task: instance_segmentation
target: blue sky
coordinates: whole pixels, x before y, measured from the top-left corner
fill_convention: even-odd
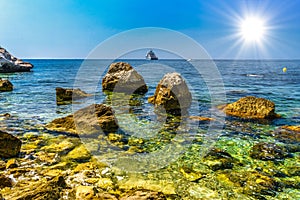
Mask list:
[[[0,36],[0,45],[6,48],[17,57],[26,58],[84,58],[100,43],[110,37],[123,31],[143,27],[157,27],[166,28],[178,31],[192,38],[205,48],[211,57],[229,59],[250,59],[269,58],[300,59],[300,11],[300,0],[265,0],[261,1],[253,0],[248,1],[238,0],[211,0],[207,1],[187,0],[165,0],[63,0],[0,0],[0,17],[1,21]],[[238,33],[240,21],[249,16],[255,16],[263,20],[266,27],[266,33],[261,41],[246,44]]]

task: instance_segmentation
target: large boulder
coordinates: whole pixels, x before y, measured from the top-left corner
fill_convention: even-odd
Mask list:
[[[94,104],[77,111],[72,115],[69,115],[65,117],[56,119],[46,125],[49,130],[79,134],[80,135],[94,135],[100,134],[103,132],[115,132],[118,128],[117,120],[114,115],[112,108],[103,104]]]
[[[156,89],[154,96],[149,97],[148,102],[154,104],[156,109],[159,110],[164,109],[168,114],[179,115],[186,113],[191,104],[192,98],[191,94],[188,87],[186,83],[179,73],[169,73],[164,76],[160,81],[157,86]]]
[[[223,109],[223,110],[226,114],[226,115],[238,117],[246,119],[272,119],[280,117],[279,115],[275,113],[275,104],[271,101],[263,98],[259,98],[251,96],[247,96],[247,97],[240,98],[239,100],[233,103],[226,105]]]
[[[78,89],[65,88],[57,87],[56,90],[56,101],[58,105],[70,103],[73,101],[71,100],[75,100],[91,96],[92,95],[85,92],[78,88]]]
[[[21,140],[14,136],[8,133],[1,131],[0,132],[0,158],[8,158],[17,156],[19,154],[21,146]]]
[[[102,89],[103,91],[120,92],[130,94],[142,94],[147,93],[148,89],[143,78],[130,64],[123,62],[118,62],[116,63],[112,63],[102,81]]]
[[[6,91],[12,91],[13,89],[13,84],[8,80],[4,80],[0,78],[0,91],[3,91],[1,92]]]
[[[28,62],[24,62],[24,61],[13,56],[5,49],[1,47],[0,48],[0,73],[20,72],[25,72],[30,71],[33,67],[33,65],[32,64]]]

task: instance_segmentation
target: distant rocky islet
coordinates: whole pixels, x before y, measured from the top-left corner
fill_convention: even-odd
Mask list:
[[[23,72],[28,72],[34,67],[31,63],[27,62],[25,62],[22,60],[17,58],[12,55],[5,49],[1,47],[0,48],[0,73],[4,73]]]

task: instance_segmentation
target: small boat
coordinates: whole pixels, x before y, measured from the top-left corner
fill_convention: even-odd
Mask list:
[[[146,59],[151,60],[158,60],[158,58],[153,51],[154,50],[150,50],[146,55]]]

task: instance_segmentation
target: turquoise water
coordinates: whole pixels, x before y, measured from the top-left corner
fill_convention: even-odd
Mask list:
[[[78,75],[77,72],[84,60],[28,60],[35,65],[33,72],[25,73],[1,74],[0,77],[9,79],[14,85],[14,89],[12,92],[0,93],[0,103],[1,101],[0,113],[9,113],[19,120],[32,120],[42,124],[46,123],[55,118],[63,116],[72,112],[72,108],[70,105],[62,106],[56,106],[55,97],[55,87],[73,87],[75,79],[83,78],[82,85],[87,92],[95,93],[95,98],[96,102],[102,102],[105,98],[101,91],[101,74],[97,74],[97,70],[102,72],[112,62],[109,60],[91,60],[85,62],[86,69],[84,75]],[[224,102],[232,102],[241,97],[251,95],[259,97],[263,97],[272,100],[276,105],[276,111],[284,117],[284,119],[274,121],[273,125],[292,124],[297,124],[300,120],[300,61],[262,61],[240,60],[236,61],[230,60],[217,60],[215,63],[221,75],[226,93],[226,99],[222,100]],[[180,60],[163,60],[151,62],[143,60],[126,60],[133,66],[144,76],[146,82],[149,87],[149,91],[144,99],[145,100],[154,93],[156,85],[165,73],[175,71],[180,72],[188,83],[192,91],[194,100],[199,103],[200,111],[202,115],[209,115],[210,102],[211,98],[208,88],[196,69],[191,66],[188,62]],[[209,71],[210,70],[207,66],[208,61],[193,61],[193,63]],[[88,86],[88,79],[97,79],[99,83],[97,88],[93,85]],[[94,101],[94,96],[84,101],[86,105]],[[282,72],[282,67],[287,67],[287,73]],[[192,114],[196,115],[199,114],[192,110]],[[147,110],[151,105],[145,105]]]

